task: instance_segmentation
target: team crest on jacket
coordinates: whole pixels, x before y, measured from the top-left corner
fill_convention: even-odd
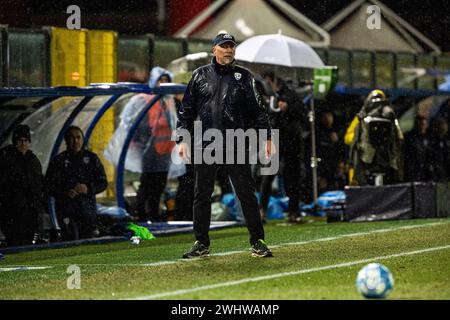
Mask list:
[[[237,72],[233,74],[235,75],[234,76],[236,80],[240,80],[242,76],[242,74]]]
[[[89,164],[90,160],[89,157],[84,157],[83,160],[84,164],[87,164],[85,165]]]

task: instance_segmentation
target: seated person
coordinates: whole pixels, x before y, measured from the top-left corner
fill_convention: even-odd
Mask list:
[[[65,140],[67,149],[53,158],[50,162],[45,179],[47,187],[51,196],[55,197],[55,205],[59,223],[62,229],[62,235],[64,240],[76,240],[95,236],[97,220],[96,194],[103,192],[107,187],[107,180],[104,168],[100,160],[96,154],[85,149],[83,143],[84,138],[82,130],[78,127],[72,125],[67,131],[65,135]]]

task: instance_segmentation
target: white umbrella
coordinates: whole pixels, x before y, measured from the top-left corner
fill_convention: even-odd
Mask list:
[[[324,64],[318,55],[309,45],[302,41],[294,38],[282,35],[280,31],[278,34],[261,35],[252,37],[244,41],[237,46],[235,58],[236,60],[245,61],[253,63],[258,63],[291,67],[313,68],[322,67],[325,65]]]
[[[197,53],[189,54],[171,61],[167,66],[166,69],[170,71],[175,74],[190,72],[199,67],[210,62],[211,58],[211,53],[205,52],[199,52]]]
[[[235,59],[252,63],[258,63],[279,66],[302,68],[317,68],[324,67],[324,64],[315,51],[306,43],[297,39],[282,35],[280,30],[278,34],[262,35],[252,37],[246,40],[236,47]],[[316,154],[315,127],[314,122],[315,114],[313,99],[311,99],[311,109],[310,114],[312,155],[311,162],[313,181],[314,203],[317,205],[318,190],[317,185],[317,172],[318,160]]]

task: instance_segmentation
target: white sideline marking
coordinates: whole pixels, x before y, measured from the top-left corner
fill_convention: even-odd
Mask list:
[[[21,266],[19,267],[10,267],[0,268],[0,272],[20,271],[37,270],[48,269],[53,267],[48,266],[38,267],[33,267]]]
[[[332,237],[323,238],[304,241],[297,242],[283,243],[279,245],[269,245],[270,248],[278,248],[286,246],[293,246],[304,245],[313,243],[317,242],[330,241],[336,240],[348,237],[353,237],[364,236],[376,233],[383,233],[404,230],[426,227],[429,227],[439,225],[447,224],[450,222],[434,222],[418,225],[414,225],[381,229],[364,232],[353,233],[340,235]],[[198,259],[177,259],[175,260],[159,261],[157,262],[141,264],[124,264],[124,266],[133,266],[154,267],[173,264],[180,262],[185,262],[198,261]],[[210,254],[209,256],[226,256],[235,254],[248,253],[250,250],[240,250],[238,251],[229,251],[217,253]]]
[[[450,222],[445,221],[435,222],[416,225],[412,225],[374,230],[369,231],[338,235],[338,236],[296,242],[284,243],[277,245],[269,245],[270,248],[280,248],[286,246],[293,246],[304,245],[318,242],[331,241],[349,237],[354,237],[365,236],[377,233],[383,233],[404,230],[428,227],[432,227],[432,226],[449,224]],[[193,261],[197,261],[202,258],[197,259],[181,259],[160,261],[148,263],[128,263],[123,264],[119,263],[115,264],[113,263],[95,264],[73,263],[81,266],[100,266],[98,267],[108,266],[151,267],[155,267],[180,263],[188,263]],[[249,253],[249,250],[241,250],[237,251],[228,251],[210,254],[209,256],[226,256],[236,254]],[[66,266],[72,263],[65,263],[63,264],[53,264],[52,267],[57,266]],[[51,268],[50,266],[45,268]]]
[[[143,300],[156,299],[164,297],[184,294],[206,290],[219,288],[238,285],[250,282],[255,282],[269,280],[283,277],[296,275],[320,271],[339,268],[347,267],[370,262],[417,254],[435,251],[439,250],[450,249],[450,245],[430,248],[425,249],[399,253],[390,255],[374,257],[372,258],[331,265],[289,272],[286,272],[251,278],[246,278],[239,280],[226,282],[180,290],[165,292],[132,298],[126,300]]]
[[[277,245],[269,245],[270,249],[279,248],[286,246],[293,246],[304,245],[318,242],[331,241],[349,237],[354,237],[365,236],[377,233],[382,233],[427,227],[439,225],[449,224],[450,222],[443,221],[439,222],[435,222],[422,224],[388,228],[347,234],[338,235],[338,236],[296,242],[284,243]],[[181,259],[168,260],[146,263],[137,263],[113,264],[109,263],[101,264],[92,264],[74,263],[80,266],[102,266],[147,267],[155,267],[180,263],[187,263],[204,258],[192,259]],[[210,254],[209,257],[220,256],[225,256],[245,253],[249,253],[249,250],[237,250],[235,251],[228,251]],[[59,264],[62,265],[69,265],[67,264]],[[53,266],[59,265],[58,263]]]

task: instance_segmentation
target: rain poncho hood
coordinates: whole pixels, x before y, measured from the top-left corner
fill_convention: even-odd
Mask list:
[[[144,172],[169,172],[169,178],[177,177],[185,173],[185,164],[176,165],[171,162],[171,153],[164,152],[164,154],[155,153],[159,147],[168,147],[164,144],[164,140],[170,142],[171,133],[167,131],[176,129],[176,110],[174,98],[170,95],[166,95],[157,102],[148,112],[146,116],[140,123],[127,152],[125,164],[125,168],[130,171],[139,173]],[[146,94],[135,94],[127,103],[124,107],[120,115],[120,123],[111,140],[104,154],[106,159],[115,165],[118,164],[120,152],[122,148],[129,131],[143,108],[151,101],[154,96]],[[164,68],[158,67],[154,67],[151,72],[149,83],[150,86],[157,86],[157,82],[163,75],[167,75],[172,81],[174,75]]]
[[[153,88],[157,86],[158,80],[164,75],[170,76],[169,77],[171,82],[172,80],[173,82],[174,77],[173,73],[161,67],[157,66],[153,68],[152,69],[150,73],[149,83],[149,87]]]

